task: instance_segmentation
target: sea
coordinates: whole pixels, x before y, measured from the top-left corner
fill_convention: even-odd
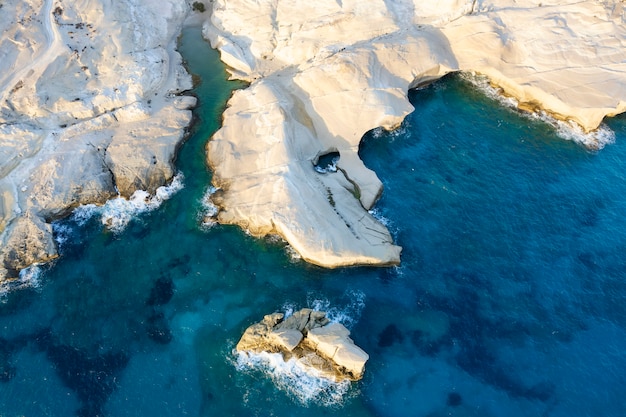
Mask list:
[[[504,417],[626,417],[626,116],[608,118],[595,138],[547,117],[522,114],[476,76],[456,73],[408,95],[415,109],[395,131],[373,130],[366,134],[359,149],[362,158],[381,178],[385,189],[372,213],[386,224],[403,250],[399,267],[357,267],[329,270],[307,264],[280,238],[254,238],[239,228],[210,222],[211,173],[205,162],[205,144],[219,127],[230,92],[245,85],[228,80],[219,56],[193,27],[184,30],[179,48],[196,82],[193,92],[199,99],[192,128],[176,159],[177,178],[154,196],[138,194],[132,200],[114,200],[102,207],[84,206],[53,225],[61,256],[55,262],[23,271],[20,283],[0,299],[0,416],[181,416]],[[320,309],[350,329],[352,339],[370,355],[362,381],[337,383],[312,377],[274,355],[237,355],[233,348],[246,328],[270,312],[290,313],[305,307]]]

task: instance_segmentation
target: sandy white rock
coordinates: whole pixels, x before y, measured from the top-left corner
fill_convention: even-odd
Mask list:
[[[283,319],[282,313],[267,316],[260,322],[249,326],[245,331],[236,347],[237,352],[250,353],[281,353],[284,360],[295,359],[304,370],[312,375],[316,375],[335,380],[358,380],[362,377],[369,355],[356,345],[349,336],[350,332],[342,324],[329,321],[324,312],[307,309],[302,309]]]
[[[235,92],[224,115],[224,124],[208,145],[208,161],[214,172],[214,183],[223,190],[214,195],[214,203],[221,208],[218,219],[222,223],[238,224],[255,235],[280,234],[307,261],[327,267],[358,264],[389,265],[400,261],[400,248],[394,245],[388,230],[367,213],[383,190],[377,175],[364,166],[358,155],[358,145],[365,132],[379,126],[393,130],[412,109],[407,99],[407,89],[428,83],[452,71],[471,71],[486,75],[501,94],[514,97],[522,110],[542,110],[559,119],[571,120],[587,131],[597,128],[603,117],[626,111],[626,25],[623,1],[592,2],[513,0],[446,0],[434,2],[366,0],[275,1],[214,0],[203,33],[220,52],[233,77],[250,82],[249,88]],[[337,172],[321,174],[311,168],[320,155],[338,151]],[[593,149],[603,146],[591,136],[586,145]]]
[[[182,66],[182,59],[175,49],[177,37],[189,10],[187,2],[179,0],[130,0],[111,2],[100,0],[87,0],[77,3],[46,0],[42,3],[25,0],[3,2],[0,17],[0,30],[3,34],[0,44],[0,286],[30,263],[44,261],[56,255],[49,223],[80,204],[102,203],[119,193],[128,198],[137,188],[152,192],[172,178],[175,172],[172,163],[176,149],[190,120],[195,98],[180,98],[175,95],[191,87],[191,79]],[[40,242],[32,241],[32,249],[20,250],[23,230],[35,230]]]

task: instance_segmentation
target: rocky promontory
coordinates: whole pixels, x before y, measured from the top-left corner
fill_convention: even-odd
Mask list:
[[[350,332],[340,323],[332,322],[326,317],[326,313],[309,309],[302,309],[285,318],[284,313],[277,313],[266,315],[262,321],[247,328],[236,347],[237,352],[268,353],[280,353],[285,361],[294,359],[303,370],[315,376],[319,376],[337,381],[361,379],[369,355],[356,345],[349,336]]]
[[[483,75],[500,94],[513,100],[522,111],[538,112],[588,134],[583,145],[595,150],[604,146],[601,138],[592,134],[604,118],[626,110],[626,20],[623,1],[586,2],[562,0],[448,0],[433,2],[410,0],[361,0],[277,1],[216,0],[211,3],[210,18],[204,25],[204,34],[219,51],[233,78],[249,81],[249,88],[235,92],[223,116],[223,126],[208,144],[208,162],[214,171],[213,182],[221,190],[212,199],[221,210],[216,218],[222,223],[239,225],[254,235],[279,234],[308,262],[327,267],[360,264],[387,265],[400,262],[400,248],[394,244],[388,229],[369,213],[383,189],[378,176],[364,165],[358,154],[362,135],[378,126],[393,130],[412,109],[406,92],[457,70]],[[319,160],[330,155],[337,159],[333,169],[316,169]]]
[[[58,256],[50,222],[67,214],[77,205],[90,203],[101,204],[114,197],[129,197],[137,190],[154,191],[171,180],[175,173],[173,162],[176,150],[190,121],[195,98],[178,94],[191,87],[191,78],[182,66],[182,60],[175,48],[177,39],[191,7],[183,0],[127,0],[121,1],[87,0],[79,2],[19,0],[0,3],[0,162],[0,288],[17,278],[20,270],[34,263],[47,261]]]
[[[372,128],[394,129],[412,109],[406,92],[457,70],[483,75],[501,95],[512,99],[521,110],[541,113],[588,133],[584,145],[597,150],[604,144],[593,132],[605,117],[626,111],[626,19],[623,0],[585,2],[561,0],[444,0],[439,2],[366,0],[277,1],[215,0],[205,3],[208,12],[195,14],[196,21],[205,15],[204,34],[219,51],[233,78],[250,82],[250,87],[234,93],[223,116],[223,126],[206,146],[217,192],[211,198],[220,209],[216,219],[222,223],[239,225],[254,235],[279,234],[308,262],[327,267],[350,265],[391,265],[399,263],[401,250],[388,231],[370,212],[383,190],[378,175],[365,166],[358,155],[361,137]],[[137,190],[153,191],[173,178],[175,153],[190,120],[195,98],[179,95],[192,85],[176,50],[176,40],[191,9],[188,0],[87,0],[77,3],[54,0],[1,2],[0,77],[0,287],[16,278],[22,268],[57,257],[51,223],[81,204],[102,203],[116,196],[129,197]],[[320,162],[332,157],[336,161],[328,167]]]

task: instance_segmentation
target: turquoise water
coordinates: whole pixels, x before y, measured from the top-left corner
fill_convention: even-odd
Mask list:
[[[202,227],[203,199],[211,176],[204,163],[205,140],[219,127],[221,109],[236,84],[227,82],[216,53],[199,39],[199,29],[188,29],[180,45],[191,70],[203,79],[194,91],[200,100],[195,113],[198,120],[176,161],[186,185],[156,210],[138,215],[121,234],[105,230],[96,216],[86,221],[73,217],[55,225],[63,257],[39,276],[40,286],[10,293],[0,305],[0,416],[321,416],[626,416],[626,263],[623,259],[626,237],[621,214],[626,212],[626,116],[607,121],[617,140],[596,154],[556,136],[553,128],[504,108],[456,75],[409,95],[416,109],[396,132],[370,131],[361,147],[362,159],[381,177],[386,189],[375,211],[387,222],[404,253],[399,268],[350,268],[330,271],[305,264],[291,256],[284,243],[270,239],[252,239],[236,227]],[[305,387],[286,376],[238,366],[231,350],[245,328],[268,312],[319,305],[352,329],[354,341],[371,355],[364,379],[347,387],[324,387],[314,395],[305,396]]]

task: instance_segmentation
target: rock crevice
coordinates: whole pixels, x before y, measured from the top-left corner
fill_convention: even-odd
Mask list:
[[[316,376],[320,376],[338,381],[361,379],[369,356],[350,339],[350,332],[340,323],[332,322],[326,317],[326,313],[309,309],[303,309],[285,318],[284,313],[277,313],[266,315],[262,321],[247,328],[236,347],[237,352],[268,353],[281,353],[285,361],[294,359],[303,370]]]

